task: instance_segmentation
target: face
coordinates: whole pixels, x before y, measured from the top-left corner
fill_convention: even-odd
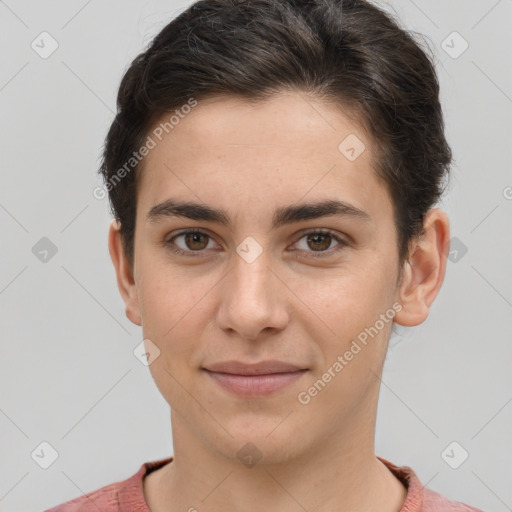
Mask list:
[[[151,340],[150,353],[157,347],[159,354],[150,365],[152,376],[181,426],[201,445],[231,458],[249,442],[269,461],[282,460],[317,448],[327,437],[334,443],[369,430],[376,407],[380,372],[397,307],[398,250],[392,203],[388,190],[372,168],[372,143],[360,126],[331,105],[290,92],[254,105],[232,97],[199,102],[147,155],[139,183],[134,251],[133,294],[127,302],[127,314],[134,323],[142,324],[144,338]],[[204,370],[227,361],[254,363],[277,360],[304,371],[266,378],[226,378]],[[179,203],[194,203],[201,208],[186,207],[174,211]]]

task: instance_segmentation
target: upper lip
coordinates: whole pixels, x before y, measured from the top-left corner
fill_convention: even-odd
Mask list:
[[[280,373],[287,373],[306,369],[293,364],[275,360],[269,360],[256,363],[245,363],[238,361],[228,361],[211,364],[203,368],[212,372],[227,373],[237,375],[260,375]]]

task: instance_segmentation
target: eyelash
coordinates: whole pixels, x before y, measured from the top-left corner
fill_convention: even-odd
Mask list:
[[[314,234],[321,235],[328,235],[334,239],[339,245],[334,248],[327,251],[303,251],[310,253],[310,257],[317,258],[327,257],[339,252],[348,244],[331,230],[312,229],[302,233],[298,241],[308,235]],[[199,229],[191,229],[180,232],[171,238],[165,241],[164,245],[168,247],[172,252],[181,256],[201,257],[201,253],[205,250],[195,251],[185,251],[179,248],[173,246],[173,241],[178,237],[189,234],[200,234],[204,235],[210,239],[213,239],[209,234]]]

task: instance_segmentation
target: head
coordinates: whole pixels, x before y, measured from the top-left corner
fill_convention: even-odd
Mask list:
[[[394,323],[413,327],[424,321],[444,278],[449,227],[445,214],[433,207],[441,196],[452,155],[444,136],[437,75],[425,50],[388,15],[367,1],[316,0],[311,2],[258,0],[200,0],[170,22],[132,63],[123,78],[118,95],[118,112],[107,136],[101,169],[115,218],[109,234],[109,246],[128,318],[143,328],[143,334],[160,353],[149,366],[156,383],[185,429],[213,450],[231,456],[248,441],[260,447],[268,461],[315,448],[320,439],[354,431],[375,412],[380,374]],[[228,359],[249,362],[280,359],[304,369],[300,378],[281,390],[262,397],[237,397],[217,385],[205,369]],[[296,411],[272,436],[268,435],[292,408]],[[205,410],[216,411],[214,420]],[[286,443],[294,434],[293,446]]]

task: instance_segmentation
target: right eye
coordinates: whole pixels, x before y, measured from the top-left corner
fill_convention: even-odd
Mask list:
[[[184,256],[190,256],[194,257],[199,256],[208,248],[208,243],[211,239],[210,235],[199,229],[191,229],[180,232],[166,241],[165,244],[174,253]],[[174,242],[179,239],[183,239],[182,246]]]

